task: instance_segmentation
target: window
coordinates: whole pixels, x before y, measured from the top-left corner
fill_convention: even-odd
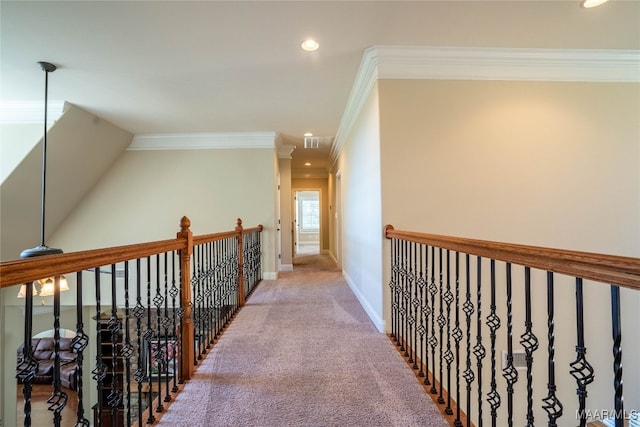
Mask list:
[[[301,209],[302,213],[301,218],[301,226],[302,232],[319,232],[319,202],[317,198],[301,197]]]

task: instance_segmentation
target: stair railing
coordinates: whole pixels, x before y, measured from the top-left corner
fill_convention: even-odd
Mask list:
[[[391,337],[450,422],[456,426],[509,425],[578,425],[583,427],[592,421],[605,421],[618,427],[631,420],[640,420],[640,401],[625,401],[623,393],[623,328],[631,337],[625,358],[630,368],[634,400],[639,398],[638,365],[640,350],[637,345],[637,322],[623,323],[621,289],[633,301],[640,301],[640,259],[633,258],[460,238],[396,230],[388,224],[383,232],[390,241],[390,291]],[[587,350],[601,360],[602,339],[586,326],[595,324],[585,302],[589,296],[591,304],[599,297],[586,294],[603,290],[603,286],[609,287],[610,302],[600,301],[598,313],[610,313],[597,323],[611,322],[606,366],[587,358]],[[607,387],[606,398],[591,402],[587,397],[596,378],[606,379]],[[629,304],[627,316],[637,320],[637,305]],[[568,286],[576,298],[572,301],[563,300]],[[563,364],[559,363],[559,351],[563,352]]]
[[[45,363],[36,358],[37,349],[32,348],[34,297],[42,278],[50,278],[54,285],[53,302],[53,362],[52,395],[47,401],[56,427],[60,425],[68,397],[61,376],[66,375],[77,391],[78,404],[75,419],[77,425],[111,426],[152,424],[181,389],[183,384],[193,376],[194,369],[244,302],[246,296],[261,280],[261,226],[245,230],[240,219],[233,231],[199,236],[192,236],[189,218],[183,216],[176,239],[4,262],[0,264],[0,288],[24,286],[25,305],[24,338],[18,356],[16,376],[23,387],[24,404],[21,425],[30,426],[32,421],[31,392],[40,365]],[[69,370],[69,356],[61,348],[60,324],[62,280],[68,281],[70,290],[76,292],[72,303],[76,309],[76,334],[69,344],[77,368]],[[86,392],[89,379],[83,377],[87,353],[95,352],[95,361],[90,374],[97,391],[97,402],[92,402],[93,421],[89,423]],[[87,317],[87,306],[94,315]]]

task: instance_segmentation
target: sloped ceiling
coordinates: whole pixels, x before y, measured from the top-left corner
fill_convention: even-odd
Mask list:
[[[47,170],[45,240],[69,214],[109,168],[122,152],[131,142],[133,135],[94,115],[72,105],[68,105],[66,111],[48,133],[47,144]],[[40,245],[42,145],[41,140],[0,186],[0,257],[2,261],[18,258],[22,250]],[[57,165],[53,169],[50,165]]]

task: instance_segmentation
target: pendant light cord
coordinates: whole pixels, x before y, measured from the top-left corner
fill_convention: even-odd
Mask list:
[[[47,133],[48,87],[48,76],[49,72],[43,65],[43,69],[45,72],[45,87],[44,110],[44,130],[43,143],[42,166],[42,180],[41,184],[42,188],[41,197],[41,246],[45,246],[45,214],[46,192],[46,173]]]
[[[45,85],[44,108],[44,125],[43,148],[42,160],[41,205],[41,247],[45,247],[45,233],[46,211],[46,179],[47,157],[47,137],[48,119],[47,121],[48,113],[48,74],[56,70],[56,66],[47,62],[39,62],[43,71],[45,71]]]

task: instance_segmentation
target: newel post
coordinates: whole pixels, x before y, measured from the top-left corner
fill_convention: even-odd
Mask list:
[[[245,295],[244,272],[243,245],[243,230],[242,221],[239,217],[237,223],[235,230],[238,234],[237,238],[238,248],[238,302],[240,308],[245,304]]]
[[[191,290],[191,281],[190,268],[191,258],[193,251],[193,235],[190,229],[190,219],[184,215],[180,222],[180,226],[181,230],[177,233],[177,239],[186,239],[186,249],[181,250],[180,256],[181,268],[181,306],[184,311],[182,318],[180,335],[182,343],[181,356],[181,379],[188,380],[193,376],[194,370],[194,327],[192,319]]]

